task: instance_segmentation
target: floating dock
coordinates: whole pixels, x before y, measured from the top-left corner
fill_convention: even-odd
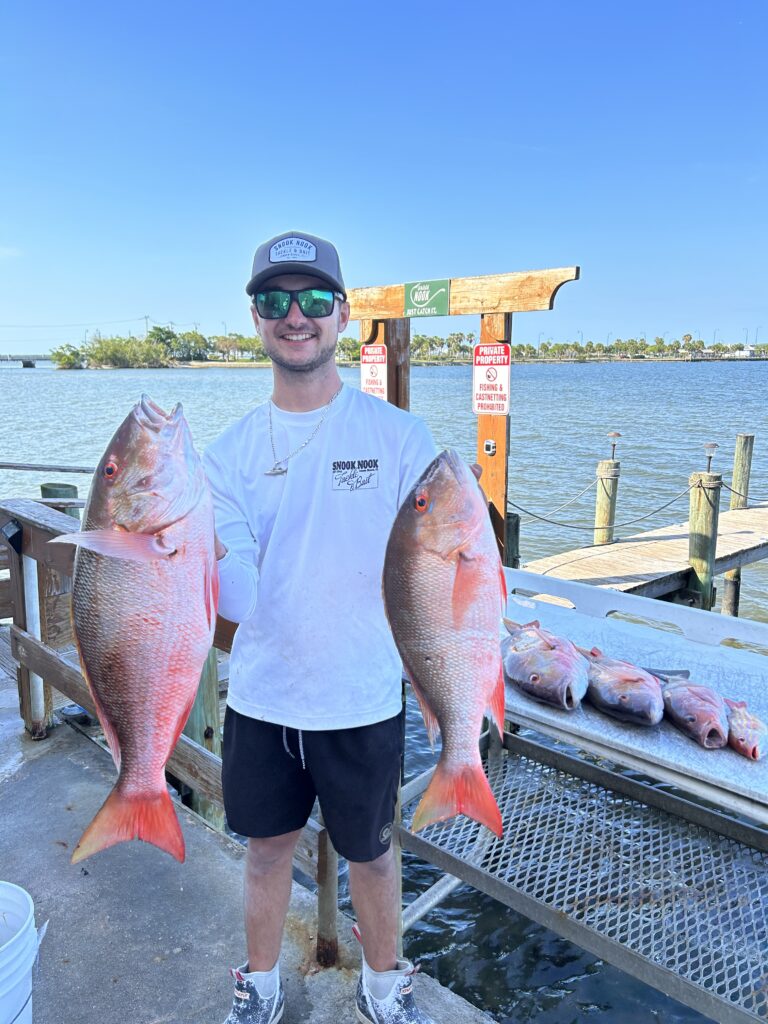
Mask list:
[[[689,588],[692,572],[689,557],[689,524],[682,522],[635,535],[608,544],[583,547],[534,560],[525,564],[527,571],[560,579],[606,587],[645,597],[658,598]],[[714,574],[718,575],[768,557],[768,503],[748,508],[724,512],[719,516]]]

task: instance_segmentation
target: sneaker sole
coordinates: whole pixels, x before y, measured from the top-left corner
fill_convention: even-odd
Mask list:
[[[358,1006],[356,1005],[355,1009],[356,1011],[357,1020],[363,1024],[376,1024],[373,1020],[362,1012]]]

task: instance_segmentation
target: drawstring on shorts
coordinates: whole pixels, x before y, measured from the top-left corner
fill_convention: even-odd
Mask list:
[[[300,756],[302,767],[302,769],[306,770],[306,766],[304,752],[302,730],[298,730],[299,748]],[[291,758],[295,759],[295,755],[289,749],[287,738],[287,727],[283,725],[283,745],[285,750]]]

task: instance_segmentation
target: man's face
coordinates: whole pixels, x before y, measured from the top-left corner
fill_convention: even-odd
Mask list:
[[[331,315],[320,318],[309,318],[301,311],[297,302],[293,301],[286,317],[282,319],[268,319],[260,317],[254,305],[251,310],[255,325],[262,339],[264,348],[274,363],[285,369],[300,372],[311,372],[333,359],[339,333],[345,329],[349,320],[349,304],[336,299]],[[330,285],[316,277],[290,274],[277,276],[268,280],[261,288],[282,288],[292,291],[315,287],[333,290]]]

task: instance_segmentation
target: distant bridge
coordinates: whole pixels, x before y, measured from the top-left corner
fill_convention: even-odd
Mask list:
[[[45,354],[17,355],[0,353],[0,362],[20,362],[23,368],[31,368],[35,367],[37,362],[46,361],[51,361],[51,357],[50,353]]]

